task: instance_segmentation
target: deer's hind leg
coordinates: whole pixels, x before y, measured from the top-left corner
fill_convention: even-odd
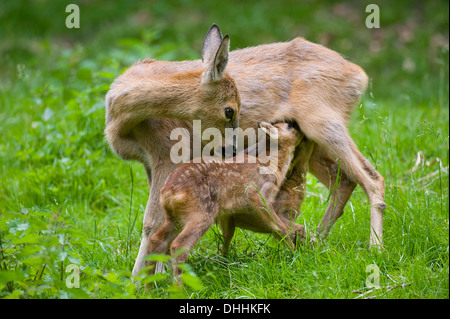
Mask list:
[[[296,120],[302,130],[307,137],[315,142],[324,150],[331,155],[340,159],[342,164],[342,169],[347,175],[352,180],[360,185],[368,196],[371,206],[370,210],[371,222],[370,242],[371,246],[382,246],[383,212],[386,206],[384,202],[384,179],[371,165],[365,157],[361,154],[353,140],[351,138],[345,125],[346,121],[338,114],[333,114],[332,107],[318,103],[314,109],[309,108],[307,113],[303,112],[296,117]]]
[[[338,162],[330,157],[322,148],[316,145],[310,159],[309,169],[312,174],[318,178],[320,182],[324,184],[331,192],[330,202],[322,221],[317,230],[320,239],[325,239],[326,238],[331,228],[338,218],[342,216],[344,208],[357,184],[352,180],[348,176],[340,167]]]

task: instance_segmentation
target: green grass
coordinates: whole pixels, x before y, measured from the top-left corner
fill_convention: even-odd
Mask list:
[[[365,3],[357,1],[344,4],[329,2],[299,4],[295,1],[286,1],[273,8],[270,1],[208,4],[200,5],[199,1],[125,2],[116,5],[95,1],[81,4],[81,29],[72,31],[64,27],[66,2],[10,2],[0,4],[0,76],[0,297],[5,298],[289,298],[449,298],[449,179],[448,2],[378,2],[381,14],[381,29],[372,31],[364,27]],[[361,188],[357,188],[326,241],[315,247],[299,247],[293,253],[269,236],[238,230],[226,258],[220,254],[220,231],[214,226],[193,250],[186,268],[185,285],[182,291],[173,286],[169,275],[154,277],[158,284],[152,292],[136,289],[129,276],[139,247],[143,216],[148,194],[145,172],[139,163],[123,162],[110,151],[104,138],[104,96],[114,78],[135,61],[146,57],[174,60],[199,58],[202,39],[211,22],[217,22],[224,33],[230,33],[233,49],[301,36],[325,44],[362,66],[371,77],[371,85],[360,106],[356,107],[350,126],[351,135],[364,154],[386,179],[385,249],[381,254],[368,249],[370,220],[368,200]],[[311,232],[317,227],[328,204],[328,192],[314,177],[308,176],[307,193],[299,220]],[[380,272],[380,290],[366,288],[366,266],[376,264]],[[80,288],[68,288],[66,266],[76,264],[81,269]],[[417,154],[422,154],[423,161],[416,166]]]

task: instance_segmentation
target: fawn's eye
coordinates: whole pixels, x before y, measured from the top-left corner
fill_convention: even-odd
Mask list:
[[[231,119],[233,118],[235,112],[234,110],[230,108],[226,108],[225,110],[225,114],[226,118]]]

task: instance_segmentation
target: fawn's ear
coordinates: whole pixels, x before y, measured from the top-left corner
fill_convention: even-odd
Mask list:
[[[210,29],[207,34],[204,41],[202,49],[202,61],[205,68],[202,78],[203,83],[219,81],[223,76],[225,72],[226,66],[228,62],[228,57],[230,40],[228,35],[222,38],[219,28],[214,24]]]
[[[272,139],[278,139],[278,129],[269,123],[265,122],[260,122],[259,125],[260,129],[264,132]]]

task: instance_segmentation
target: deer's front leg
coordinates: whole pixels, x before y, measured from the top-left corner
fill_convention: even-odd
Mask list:
[[[145,266],[145,262],[144,258],[146,257],[150,238],[162,224],[164,221],[164,213],[162,209],[159,204],[159,201],[155,201],[152,193],[156,192],[152,190],[148,200],[144,216],[143,225],[143,229],[140,247],[135,262],[132,272],[132,276],[136,277],[139,273]],[[161,272],[162,269],[159,263],[156,266],[156,272]]]
[[[141,242],[139,250],[132,273],[132,277],[136,277],[145,266],[145,258],[148,250],[149,240],[156,231],[164,222],[165,216],[164,211],[160,204],[159,197],[161,188],[162,188],[167,177],[172,168],[170,167],[164,167],[158,166],[158,170],[150,177],[149,175],[149,180],[151,180],[150,189],[150,193],[145,212],[143,220],[143,229]],[[156,272],[163,272],[163,266],[159,261],[156,265]]]

